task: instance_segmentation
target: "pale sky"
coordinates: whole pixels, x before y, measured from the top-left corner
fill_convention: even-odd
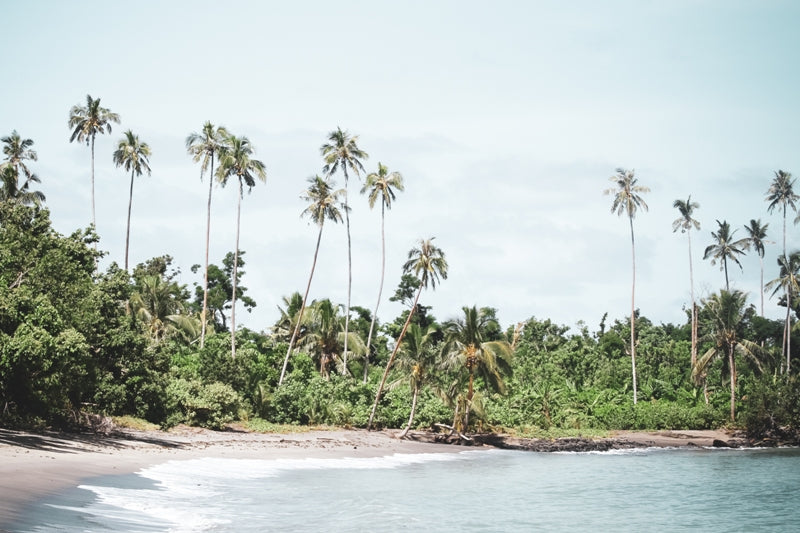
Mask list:
[[[702,227],[692,237],[696,295],[702,298],[724,286],[723,273],[701,257],[719,220],[728,220],[741,238],[751,217],[768,222],[771,241],[781,242],[781,217],[766,212],[765,192],[778,168],[800,175],[800,66],[797,37],[800,4],[790,1],[592,1],[220,2],[186,1],[121,3],[2,0],[3,81],[0,85],[0,136],[15,130],[34,141],[40,160],[33,164],[57,229],[66,234],[90,223],[90,154],[87,146],[69,142],[68,112],[90,94],[122,117],[122,123],[96,141],[97,223],[105,258],[100,267],[123,262],[129,175],[113,166],[111,153],[127,128],[152,147],[152,176],[137,178],[134,188],[131,240],[131,265],[169,252],[182,270],[181,283],[202,282],[189,268],[203,260],[207,185],[199,181],[199,168],[185,152],[184,139],[209,120],[251,140],[269,175],[243,199],[241,249],[246,251],[243,283],[259,305],[252,314],[237,313],[238,323],[261,332],[276,320],[282,297],[305,288],[317,230],[300,217],[307,177],[321,172],[320,146],[337,126],[359,136],[369,173],[381,162],[404,175],[406,186],[387,215],[387,272],[379,319],[389,322],[403,309],[388,300],[398,283],[408,250],[421,238],[435,237],[451,265],[448,279],[421,298],[440,321],[460,315],[461,306],[496,306],[504,326],[535,316],[573,327],[581,319],[594,331],[604,313],[621,320],[630,313],[630,240],[627,219],[610,214],[611,198],[602,195],[617,167],[634,168],[651,210],[637,215],[637,306],[651,321],[681,323],[690,300],[686,234],[672,233],[673,201],[692,195]],[[369,210],[358,179],[350,179],[354,274],[352,304],[374,308],[380,273],[380,209]],[[346,235],[343,225],[327,225],[310,296],[345,303],[347,276]],[[211,261],[217,264],[234,245],[235,186],[213,190]],[[742,260],[744,271],[729,265],[731,284],[758,302],[759,259],[753,252]],[[767,247],[765,280],[776,278],[780,243]],[[800,245],[792,214],[788,228],[789,251]],[[765,313],[773,319],[784,315],[771,299]]]

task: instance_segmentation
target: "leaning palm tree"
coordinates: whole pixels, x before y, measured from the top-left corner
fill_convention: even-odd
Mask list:
[[[714,345],[702,356],[698,360],[692,371],[692,377],[696,384],[704,377],[711,362],[718,358],[727,359],[728,372],[730,376],[730,413],[731,421],[735,421],[735,395],[737,375],[734,355],[738,354],[750,358],[760,368],[759,358],[763,357],[763,349],[756,343],[741,338],[741,331],[745,315],[746,301],[746,294],[738,290],[731,291],[721,290],[719,294],[713,294],[705,303],[711,319],[710,332],[705,338]]]
[[[357,146],[358,136],[350,136],[347,131],[343,131],[338,126],[336,131],[331,132],[328,137],[328,142],[322,145],[320,149],[325,163],[323,171],[328,178],[341,167],[345,180],[345,198],[344,205],[348,243],[348,282],[347,299],[345,315],[345,342],[343,350],[344,368],[346,369],[347,348],[351,302],[352,270],[351,240],[349,214],[348,189],[348,168],[358,176],[364,171],[362,160],[368,159],[368,154]]]
[[[717,219],[718,229],[716,232],[711,232],[714,242],[705,248],[703,259],[711,258],[711,264],[714,265],[720,261],[720,270],[724,271],[725,277],[725,287],[726,291],[730,291],[727,265],[729,260],[734,261],[742,270],[742,266],[737,256],[743,255],[748,245],[748,239],[733,240],[733,236],[736,232],[736,230],[731,231],[730,224],[726,221],[721,222]]]
[[[235,336],[236,330],[235,317],[239,247],[241,205],[245,183],[250,191],[256,183],[256,178],[265,183],[267,176],[265,166],[261,161],[253,158],[254,150],[248,138],[244,136],[238,138],[232,134],[228,134],[225,139],[223,147],[219,153],[219,167],[217,171],[217,178],[224,187],[230,177],[236,177],[238,181],[238,193],[234,260],[232,276],[233,290],[231,309],[231,355],[234,359],[236,355],[236,343]]]
[[[764,268],[763,261],[765,253],[765,245],[772,242],[767,240],[766,241],[768,224],[762,224],[760,219],[751,219],[750,224],[744,226],[748,234],[747,240],[748,242],[748,248],[752,247],[758,255],[760,260],[760,313],[763,318],[764,315]]]
[[[434,340],[437,329],[429,325],[424,332],[418,324],[411,324],[397,358],[397,367],[404,372],[404,376],[388,387],[396,386],[407,381],[412,391],[412,403],[408,423],[398,437],[402,439],[406,436],[413,424],[420,391],[425,384],[431,381],[439,359],[438,350],[433,349]]]
[[[777,259],[780,270],[779,277],[767,283],[765,287],[769,290],[773,288],[772,297],[780,290],[784,290],[787,311],[786,312],[782,349],[786,362],[786,373],[788,374],[790,370],[791,357],[790,353],[791,339],[791,319],[792,303],[800,291],[800,251],[796,251],[788,256],[781,256]]]
[[[444,324],[445,340],[442,349],[444,359],[450,362],[451,367],[466,369],[468,374],[468,391],[463,403],[465,408],[462,416],[458,411],[454,417],[454,427],[466,432],[469,427],[469,417],[474,395],[474,382],[476,375],[481,377],[486,387],[503,394],[505,390],[503,375],[511,374],[511,364],[513,352],[509,343],[504,340],[487,340],[486,335],[487,330],[492,327],[499,329],[494,316],[473,306],[461,308],[465,317],[449,321]],[[457,402],[457,409],[461,402]]]
[[[687,234],[688,243],[690,281],[691,309],[691,367],[694,367],[697,357],[697,312],[694,294],[693,273],[693,265],[691,247],[691,229],[700,230],[700,223],[692,217],[695,209],[699,208],[699,203],[691,201],[691,196],[685,201],[678,199],[674,201],[673,206],[679,210],[680,217],[673,221],[673,232],[680,231]]]
[[[124,138],[119,141],[117,149],[113,154],[113,161],[117,167],[123,166],[126,171],[131,171],[128,212],[127,213],[127,223],[125,253],[125,270],[128,270],[129,237],[130,231],[130,223],[134,177],[139,176],[145,171],[150,175],[151,171],[149,164],[149,159],[151,152],[149,145],[141,141],[138,136],[133,134],[131,130],[124,132]]]
[[[91,146],[91,195],[92,225],[96,227],[95,210],[95,170],[94,159],[96,134],[112,133],[111,122],[120,124],[120,118],[118,114],[112,112],[108,109],[100,106],[100,98],[94,99],[87,94],[85,106],[76,105],[71,108],[68,124],[72,131],[70,142],[77,140]]]
[[[308,216],[319,228],[311,269],[307,285],[295,326],[287,351],[280,376],[278,386],[282,385],[289,359],[300,329],[307,300],[317,261],[324,223],[329,220],[335,223],[341,222],[342,218],[340,208],[341,203],[340,198],[345,194],[343,189],[334,190],[334,184],[318,176],[308,178],[310,185],[301,198],[309,203],[308,207],[302,212],[300,216]]]
[[[403,176],[398,172],[389,172],[387,167],[379,162],[377,171],[367,175],[365,184],[361,190],[361,194],[368,193],[369,205],[372,209],[379,198],[381,202],[381,275],[377,300],[370,325],[367,344],[367,352],[364,367],[364,383],[367,383],[369,362],[369,351],[383,289],[385,273],[385,210],[390,209],[395,198],[395,190],[404,191]]]
[[[633,222],[636,212],[640,209],[647,211],[648,207],[641,194],[649,192],[649,188],[639,185],[633,170],[618,168],[615,175],[609,178],[616,186],[603,191],[605,195],[614,194],[611,210],[620,216],[626,214],[629,219],[631,236],[632,264],[631,312],[630,319],[631,324],[630,343],[630,350],[632,365],[633,403],[637,404],[637,390],[635,328],[635,283],[636,279],[635,256],[635,247]]]
[[[211,210],[212,191],[214,170],[214,159],[224,147],[224,142],[228,135],[227,131],[223,126],[216,127],[206,120],[200,133],[194,132],[187,137],[185,142],[187,151],[193,158],[194,162],[201,162],[201,168],[200,177],[201,181],[206,170],[209,169],[209,186],[207,204],[207,221],[205,245],[205,259],[203,289],[203,303],[201,315],[201,325],[200,348],[204,347],[207,323],[208,295],[208,280]]]
[[[443,251],[433,244],[434,236],[426,240],[420,240],[419,247],[410,249],[408,259],[403,266],[403,274],[413,274],[420,283],[410,311],[388,361],[380,383],[377,392],[368,423],[367,430],[371,429],[375,413],[390,369],[416,309],[422,290],[430,285],[434,289],[440,280],[447,279],[448,265]]]
[[[793,190],[794,179],[792,177],[791,173],[780,170],[774,172],[775,176],[766,194],[766,200],[768,202],[768,211],[771,215],[775,208],[780,207],[782,211],[783,221],[783,255],[787,256],[786,245],[786,223],[787,205],[795,212],[797,208],[796,203],[800,198]]]

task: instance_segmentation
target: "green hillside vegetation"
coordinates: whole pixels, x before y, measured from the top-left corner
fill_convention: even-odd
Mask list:
[[[606,314],[596,325],[579,324],[576,330],[539,316],[510,326],[498,323],[496,309],[474,306],[439,321],[425,301],[426,293],[447,282],[446,244],[426,238],[410,251],[400,278],[386,280],[397,287],[390,299],[404,303],[405,312],[384,324],[374,316],[383,295],[383,278],[373,311],[356,303],[307,298],[317,264],[318,239],[304,296],[287,287],[279,319],[260,332],[235,327],[234,303],[249,309],[257,303],[247,292],[246,253],[237,249],[191,270],[204,276],[202,285],[188,287],[168,256],[155,257],[128,270],[113,263],[102,272],[96,267],[103,254],[93,225],[65,236],[54,231],[32,164],[37,160],[32,141],[14,132],[3,139],[2,183],[0,189],[0,424],[78,427],[87,413],[140,418],[164,427],[186,424],[218,429],[234,421],[250,421],[255,428],[279,424],[428,429],[440,424],[461,432],[493,431],[589,433],[612,429],[703,429],[724,426],[746,427],[754,436],[800,430],[800,384],[791,349],[799,345],[793,321],[800,316],[800,252],[784,253],[763,288],[786,308],[786,320],[765,319],[741,291],[727,288],[727,268],[750,249],[763,258],[766,226],[752,219],[746,238],[736,239],[728,222],[721,220],[704,255],[726,272],[725,287],[705,299],[693,302],[682,324],[654,324],[632,304],[631,316],[608,323]],[[321,240],[324,221],[340,222],[357,201],[333,183],[332,173],[362,172],[367,155],[356,146],[358,138],[338,129],[323,147],[323,174],[310,179],[305,214],[318,225]],[[187,138],[187,149],[211,180],[237,179],[239,195],[266,175],[248,140],[206,123],[203,132]],[[635,212],[647,208],[632,171],[617,170],[612,210],[629,218],[633,253]],[[361,193],[369,193],[369,207],[380,202],[383,218],[403,188],[402,176],[380,163]],[[779,170],[767,192],[767,208],[786,216],[796,209],[792,175]],[[148,169],[146,145],[128,130],[114,157],[133,177]],[[698,229],[691,198],[673,203],[680,215],[673,228],[688,233],[691,280],[691,232]],[[102,125],[74,137],[92,144]],[[384,236],[380,246],[391,245],[391,236]],[[207,220],[212,220],[210,188]]]

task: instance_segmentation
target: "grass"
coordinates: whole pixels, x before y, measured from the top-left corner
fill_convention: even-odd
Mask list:
[[[305,425],[277,424],[258,418],[247,420],[239,423],[244,430],[259,433],[289,434],[304,433],[312,431],[334,431],[342,428],[323,425]]]
[[[154,424],[142,419],[131,416],[121,416],[117,417],[113,417],[112,419],[115,425],[119,427],[142,431],[155,431],[160,429],[160,425]]]

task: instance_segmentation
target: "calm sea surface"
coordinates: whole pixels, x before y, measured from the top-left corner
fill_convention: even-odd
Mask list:
[[[272,460],[206,459],[169,462],[132,475],[101,477],[53,498],[35,503],[11,532],[105,532],[201,531],[212,532],[323,531],[637,531],[800,531],[800,449],[762,450],[651,449],[624,452],[551,454],[502,451],[472,451],[449,454],[398,455],[373,459]]]

